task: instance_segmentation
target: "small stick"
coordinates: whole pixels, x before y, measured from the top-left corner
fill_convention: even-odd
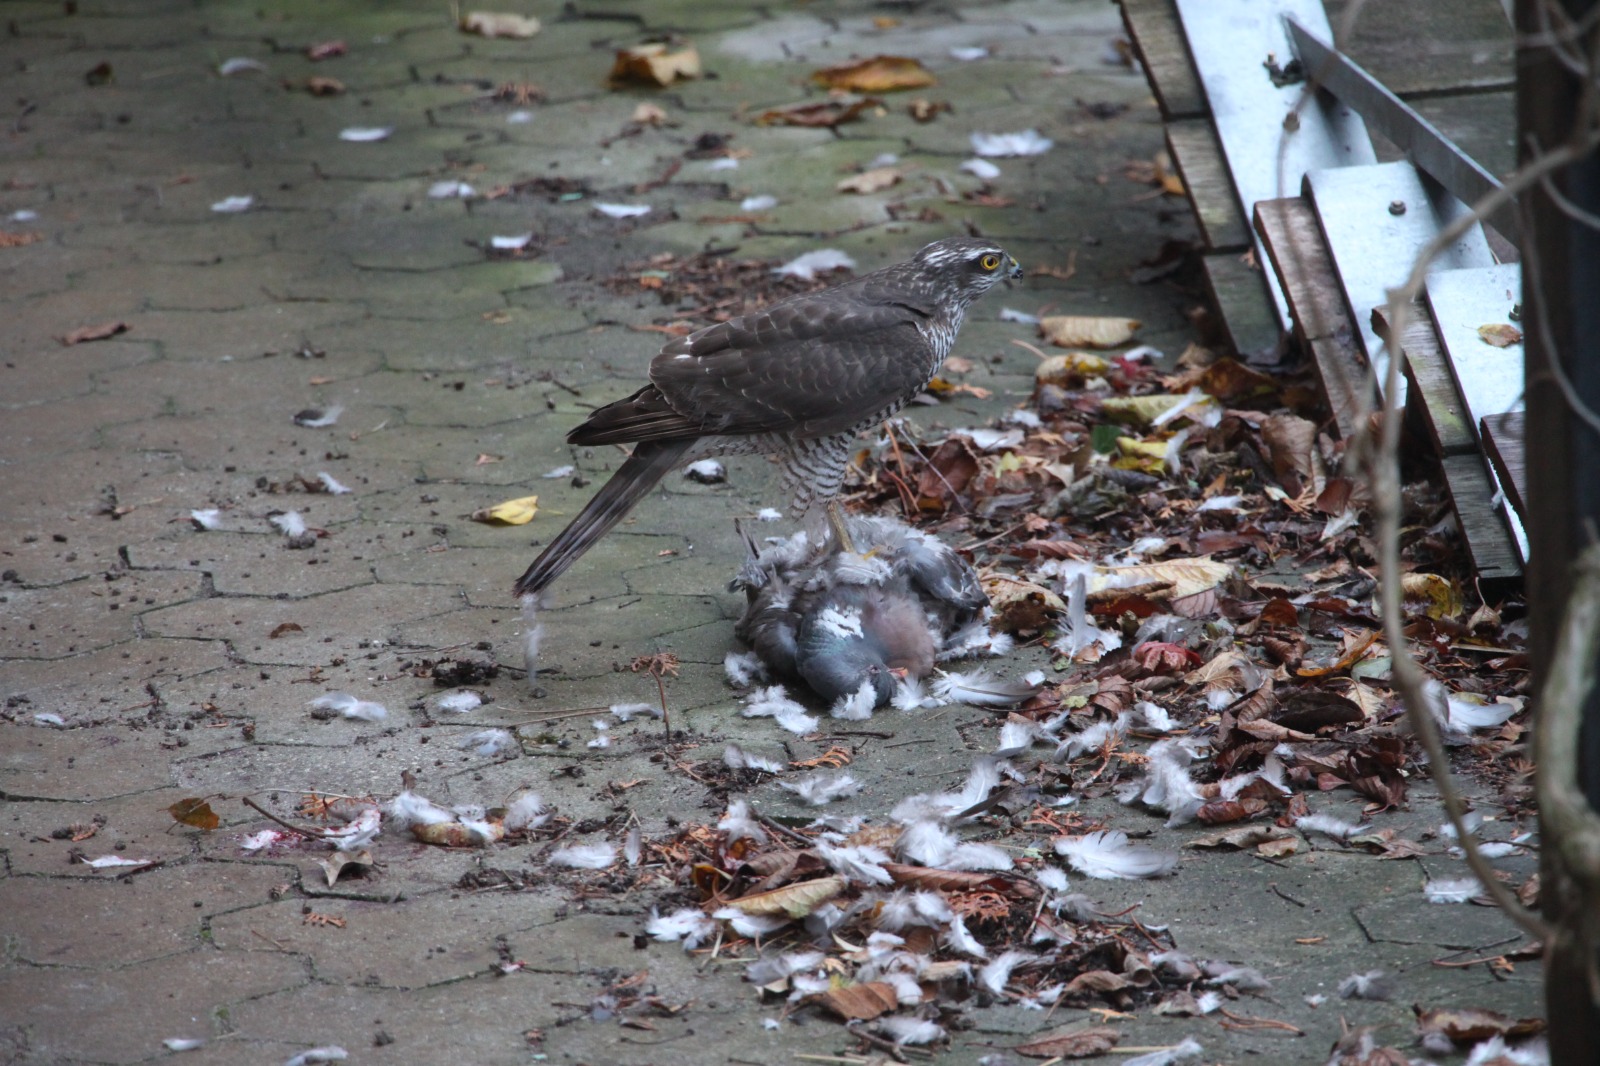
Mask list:
[[[281,826],[307,839],[326,839],[323,834],[311,832],[293,825],[268,811],[248,797],[243,797],[241,802]]]

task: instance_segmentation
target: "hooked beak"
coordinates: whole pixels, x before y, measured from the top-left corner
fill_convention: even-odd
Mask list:
[[[1010,266],[1007,272],[1008,278],[1012,280],[1021,280],[1024,276],[1024,272],[1019,262],[1014,257],[1010,257]]]
[[[888,672],[898,680],[905,680],[909,672],[907,668],[903,667],[891,667]]]

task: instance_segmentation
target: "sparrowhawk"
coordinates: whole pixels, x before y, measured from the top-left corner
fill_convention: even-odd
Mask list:
[[[890,417],[926,387],[948,354],[970,304],[1001,279],[1022,277],[1018,262],[991,241],[949,237],[926,246],[910,259],[816,293],[799,295],[668,342],[651,362],[648,384],[630,396],[600,408],[567,435],[570,443],[584,445],[635,443],[632,454],[570,524],[543,551],[514,586],[518,595],[536,594],[548,586],[676,466],[713,455],[759,453],[779,456],[792,515],[807,516],[824,504],[838,529],[832,502],[839,489],[855,434]]]

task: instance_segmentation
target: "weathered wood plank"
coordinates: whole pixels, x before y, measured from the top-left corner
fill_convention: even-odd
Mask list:
[[[1208,251],[1241,251],[1250,244],[1250,234],[1235,191],[1221,144],[1209,120],[1205,117],[1167,122],[1166,135],[1168,147],[1199,225]]]
[[[1202,260],[1209,294],[1223,321],[1229,339],[1238,353],[1247,357],[1276,351],[1282,338],[1277,312],[1267,289],[1263,272],[1247,264],[1241,254],[1221,253],[1205,256]]]
[[[1370,382],[1366,361],[1356,340],[1356,331],[1343,299],[1333,265],[1311,205],[1302,197],[1261,201],[1256,205],[1255,226],[1290,307],[1297,338],[1310,354],[1340,438],[1348,439],[1357,429],[1365,412],[1374,408],[1375,394]]]
[[[1399,347],[1406,357],[1405,372],[1408,384],[1407,401],[1418,413],[1430,436],[1435,452],[1441,456],[1476,452],[1476,444],[1466,413],[1466,406],[1460,395],[1439,342],[1431,315],[1422,305],[1413,302],[1406,316],[1406,325]],[[1388,344],[1393,333],[1384,307],[1373,308],[1372,325],[1375,333]]]
[[[1196,75],[1178,17],[1174,0],[1121,0],[1120,5],[1124,25],[1144,68],[1148,82],[1165,119],[1205,115],[1207,109],[1204,92]]]
[[[1468,429],[1475,437],[1480,419],[1514,410],[1522,402],[1524,377],[1522,344],[1498,347],[1486,343],[1478,330],[1484,326],[1497,326],[1510,331],[1522,291],[1521,268],[1516,264],[1502,264],[1473,269],[1443,270],[1428,275],[1426,297],[1433,314],[1448,365],[1464,403]]]
[[[1526,413],[1522,410],[1503,414],[1486,416],[1482,419],[1481,428],[1486,451],[1502,488],[1513,507],[1525,523],[1529,519],[1525,500],[1527,479],[1524,449]]]
[[[1458,522],[1476,573],[1487,595],[1503,590],[1506,584],[1521,580],[1521,559],[1502,512],[1492,505],[1494,489],[1482,457],[1474,452],[1446,457],[1442,460],[1444,476]]]

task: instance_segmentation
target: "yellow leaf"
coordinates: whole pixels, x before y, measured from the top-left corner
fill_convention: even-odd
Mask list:
[[[1160,582],[1171,583],[1170,595],[1174,598],[1182,598],[1211,589],[1225,580],[1235,571],[1233,566],[1204,557],[1110,568],[1105,571],[1114,578],[1117,585],[1129,586]],[[1091,586],[1091,592],[1100,590]]]
[[[472,520],[494,525],[521,525],[529,523],[537,513],[538,496],[531,496],[504,501],[491,507],[475,511],[471,516]]]
[[[1110,364],[1105,358],[1086,352],[1071,352],[1064,354],[1051,356],[1043,360],[1036,369],[1036,381],[1041,384],[1051,384],[1063,387],[1078,383],[1086,378],[1101,376],[1108,372]]]
[[[209,806],[208,802],[202,798],[191,797],[180,800],[167,808],[168,812],[180,823],[208,831],[214,830],[220,825],[220,819]]]
[[[1118,437],[1116,443],[1121,456],[1112,462],[1113,466],[1119,469],[1130,469],[1158,475],[1165,473],[1168,449],[1166,442],[1157,440],[1151,441],[1143,441],[1128,437]]]
[[[1402,579],[1402,589],[1406,605],[1414,609],[1420,609],[1429,617],[1436,620],[1453,618],[1460,614],[1464,605],[1459,591],[1452,582],[1437,574],[1425,573],[1406,573]]]
[[[1137,320],[1115,317],[1073,316],[1046,316],[1039,321],[1041,336],[1060,347],[1112,348],[1127,343],[1143,323]]]
[[[1185,395],[1150,394],[1137,396],[1120,396],[1106,397],[1101,406],[1106,415],[1125,424],[1144,426],[1151,425],[1161,416],[1181,405],[1193,405],[1195,398]]]
[[[935,78],[914,58],[885,55],[880,55],[857,62],[828,68],[813,73],[812,80],[826,88],[864,93],[900,91],[927,87],[935,84]]]

